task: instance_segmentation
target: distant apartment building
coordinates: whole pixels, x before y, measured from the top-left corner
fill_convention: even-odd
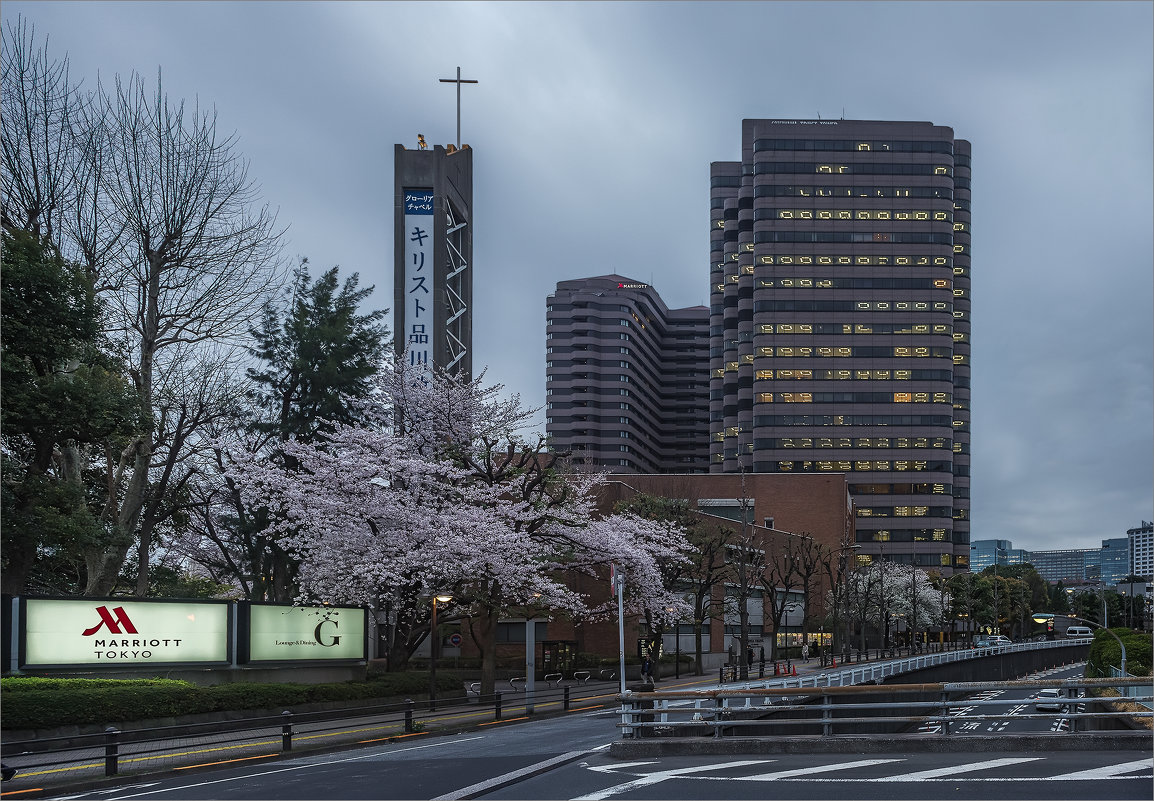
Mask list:
[[[1000,565],[1030,563],[1044,579],[1052,583],[1078,584],[1099,583],[1111,586],[1120,582],[1128,575],[1135,572],[1131,566],[1130,554],[1133,540],[1128,538],[1102,539],[1100,548],[1044,550],[1031,551],[1013,548],[1009,540],[977,540],[971,543],[971,569],[976,572],[996,563]]]
[[[1142,521],[1140,526],[1127,531],[1128,548],[1130,559],[1130,573],[1149,578],[1154,578],[1154,523]]]
[[[950,572],[968,569],[970,556],[970,142],[955,138],[953,129],[926,122],[748,119],[742,122],[740,161],[712,163],[710,171],[709,454],[711,472],[846,473],[856,506],[858,553]]]
[[[1060,549],[1062,550],[1031,551],[1029,562],[1045,580],[1051,583],[1060,582],[1067,584],[1098,583],[1100,579],[1099,549]]]
[[[669,309],[652,286],[624,276],[610,275],[559,282],[546,304],[546,428],[552,450],[569,454],[576,467],[640,473],[708,472],[708,310],[704,307]]]

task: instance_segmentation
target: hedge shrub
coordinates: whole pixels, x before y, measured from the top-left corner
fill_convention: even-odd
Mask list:
[[[1152,640],[1149,634],[1121,627],[1109,630],[1119,637],[1125,645],[1127,654],[1127,672],[1136,676],[1151,676],[1152,660]],[[1087,676],[1109,677],[1108,665],[1119,666],[1121,659],[1121,652],[1118,641],[1105,630],[1099,629],[1094,632],[1094,640],[1090,647],[1089,658],[1090,667],[1087,672]]]
[[[429,684],[428,673],[409,673],[379,675],[370,681],[318,684],[262,683],[234,683],[200,687],[181,680],[155,679],[138,680],[45,678],[41,677],[7,677],[0,680],[2,707],[0,726],[5,729],[31,729],[73,725],[102,725],[201,713],[282,708],[287,709],[309,703],[427,696]],[[452,672],[437,672],[438,695],[446,698],[464,696],[463,681]]]

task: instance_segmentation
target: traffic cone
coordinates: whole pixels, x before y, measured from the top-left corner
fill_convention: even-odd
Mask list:
[[[797,676],[796,666],[793,666],[792,669],[792,673],[791,675],[795,677]]]
[[[836,669],[837,665],[836,660],[831,654],[831,667]]]

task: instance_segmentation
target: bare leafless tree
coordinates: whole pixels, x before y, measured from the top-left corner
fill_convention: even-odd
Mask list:
[[[809,539],[782,532],[772,532],[766,539],[764,568],[758,573],[758,579],[768,600],[775,635],[773,639],[772,655],[776,660],[777,650],[777,632],[781,631],[783,619],[791,609],[791,595],[803,590],[805,580],[802,565],[804,543]]]
[[[29,231],[52,242],[65,257],[84,266],[104,304],[109,345],[130,364],[147,430],[124,447],[109,445],[102,454],[104,499],[101,517],[113,545],[88,550],[86,594],[102,595],[112,591],[130,548],[138,548],[138,592],[145,591],[152,531],[175,511],[170,505],[188,472],[183,466],[212,410],[173,388],[202,386],[208,366],[214,371],[241,369],[240,341],[256,323],[264,300],[287,276],[280,259],[281,235],[274,212],[262,205],[233,135],[220,135],[215,111],[168,100],[159,73],[152,89],[139,74],[84,95],[69,80],[67,60],[54,61],[24,20],[9,26],[3,41],[3,222],[6,227]],[[222,358],[216,346],[235,349],[235,356]],[[91,459],[91,455],[75,454],[77,465]]]
[[[66,212],[78,167],[74,144],[85,98],[70,80],[67,58],[57,61],[50,57],[46,39],[37,44],[34,27],[22,18],[8,24],[3,36],[1,105],[0,124],[2,128],[2,215],[5,228],[26,231],[55,243],[58,236],[61,216]]]
[[[170,104],[159,75],[153,92],[139,75],[115,83],[115,94],[105,99],[107,110],[104,147],[95,151],[108,162],[106,185],[110,224],[122,227],[124,249],[111,282],[107,296],[111,317],[110,334],[120,338],[134,365],[133,376],[141,397],[142,417],[153,421],[164,412],[158,405],[157,380],[161,371],[172,377],[177,368],[189,365],[189,349],[209,343],[234,344],[255,325],[264,299],[284,279],[279,260],[280,233],[273,213],[265,206],[254,211],[258,191],[248,176],[248,166],[235,151],[234,137],[218,136],[216,114],[196,107],[186,116],[184,103]],[[126,533],[142,531],[138,588],[147,587],[147,534],[154,522],[142,518],[158,514],[157,499],[165,497],[172,474],[161,465],[154,476],[158,426],[150,436],[140,438],[122,453],[121,492],[111,493],[103,515],[106,523]],[[89,595],[109,592],[127,553],[124,544],[87,554]]]

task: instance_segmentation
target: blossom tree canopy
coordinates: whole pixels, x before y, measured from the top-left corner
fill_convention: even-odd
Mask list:
[[[301,556],[301,592],[312,601],[372,603],[394,588],[417,582],[429,594],[452,586],[462,593],[497,584],[502,605],[535,603],[579,615],[588,612],[587,601],[565,584],[563,570],[591,571],[615,561],[627,571],[631,609],[652,604],[669,609],[681,601],[661,586],[659,561],[682,558],[688,546],[681,528],[628,515],[594,519],[593,491],[605,480],[603,475],[563,475],[535,468],[546,454],[528,447],[515,436],[530,416],[517,399],[501,399],[498,387],[481,387],[480,380],[465,382],[439,372],[411,368],[399,360],[381,371],[367,418],[379,422],[370,428],[338,424],[315,442],[286,441],[281,446],[300,468],[291,472],[265,460],[236,460],[233,476],[249,502],[269,508],[274,531]]]

